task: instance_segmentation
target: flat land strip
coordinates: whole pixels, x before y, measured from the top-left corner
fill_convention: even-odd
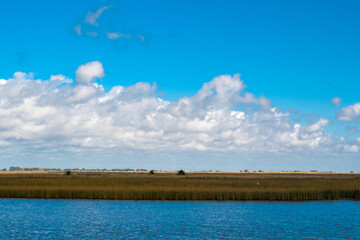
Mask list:
[[[121,200],[213,200],[222,201],[229,200],[233,201],[252,200],[275,201],[300,201],[345,199],[360,200],[360,173],[354,173],[265,173],[189,172],[182,176],[177,175],[176,172],[158,172],[151,174],[144,172],[72,172],[69,176],[62,172],[1,172],[0,177],[0,198],[24,198],[67,199],[98,199]]]

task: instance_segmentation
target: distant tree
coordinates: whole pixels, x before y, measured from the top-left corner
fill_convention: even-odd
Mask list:
[[[9,169],[9,171],[19,171],[22,169],[19,167],[15,166],[11,166]]]
[[[155,171],[154,170],[150,170],[149,173],[149,174],[154,175],[155,173]]]
[[[70,170],[66,170],[65,173],[67,175],[71,175],[71,171]]]
[[[183,170],[179,170],[177,174],[180,175],[185,175],[185,171]]]
[[[249,172],[246,168],[244,171],[245,172],[247,172],[245,173]]]

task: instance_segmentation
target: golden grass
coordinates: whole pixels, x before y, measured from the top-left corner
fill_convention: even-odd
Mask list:
[[[179,176],[172,172],[157,173],[152,175],[146,173],[122,172],[76,172],[67,177],[63,172],[53,173],[18,173],[0,174],[0,198],[53,198],[76,199],[108,199],[131,200],[249,200],[286,201],[300,201],[334,199],[360,199],[360,175],[356,174],[282,173],[209,173],[200,172],[188,173],[184,176]]]

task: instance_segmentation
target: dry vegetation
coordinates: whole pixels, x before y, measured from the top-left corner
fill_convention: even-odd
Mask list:
[[[187,173],[182,177],[173,172],[157,172],[153,175],[142,172],[72,172],[69,176],[62,172],[55,173],[37,172],[26,173],[22,172],[0,173],[0,197],[5,198],[54,198],[77,199],[109,199],[132,200],[251,200],[286,201],[300,201],[334,199],[360,199],[360,174],[320,173],[212,173],[201,172]]]

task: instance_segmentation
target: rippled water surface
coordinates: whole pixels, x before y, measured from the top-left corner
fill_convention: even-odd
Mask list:
[[[36,200],[14,199],[0,199],[0,233],[1,239],[137,239],[253,239],[261,238],[280,239],[360,239],[360,202],[346,201],[290,203],[244,202],[168,202],[130,201],[98,201],[76,200]]]

